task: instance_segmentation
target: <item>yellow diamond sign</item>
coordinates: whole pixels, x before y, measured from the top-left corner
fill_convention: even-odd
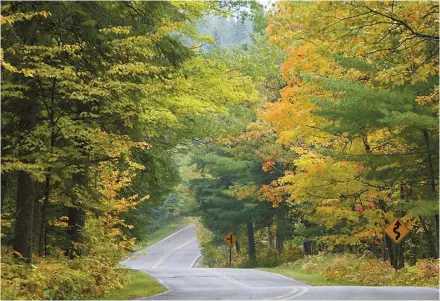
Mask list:
[[[397,245],[409,232],[409,230],[403,223],[400,219],[397,218],[385,228],[385,232]]]
[[[230,232],[226,234],[224,238],[225,242],[230,246],[231,246],[237,242],[238,238],[233,232]]]

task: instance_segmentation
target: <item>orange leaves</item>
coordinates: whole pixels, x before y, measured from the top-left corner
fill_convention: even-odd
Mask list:
[[[262,170],[265,172],[271,172],[271,173],[273,172],[273,168],[275,164],[275,161],[270,158],[264,160],[262,166]]]
[[[278,182],[276,181],[272,181],[270,185],[262,185],[260,189],[261,196],[260,197],[261,200],[268,201],[272,203],[273,207],[278,207],[280,203],[284,201],[285,197],[286,191],[284,186],[280,186]]]
[[[416,98],[416,102],[421,106],[432,103],[438,103],[439,99],[439,93],[438,86],[437,86],[435,91],[432,93],[428,95],[424,96],[417,96]]]

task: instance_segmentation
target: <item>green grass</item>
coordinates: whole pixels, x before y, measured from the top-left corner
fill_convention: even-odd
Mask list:
[[[302,282],[306,283],[313,286],[352,286],[356,284],[339,281],[332,281],[327,279],[321,275],[315,274],[306,273],[299,269],[287,268],[257,268],[260,270],[279,274],[293,279]]]
[[[147,274],[143,272],[135,270],[127,270],[129,279],[123,288],[119,289],[114,289],[107,295],[96,298],[102,300],[127,300],[154,295],[160,293],[165,292],[166,288],[162,287],[154,278]]]

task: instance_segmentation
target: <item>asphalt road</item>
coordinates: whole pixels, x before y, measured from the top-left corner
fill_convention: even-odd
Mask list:
[[[201,254],[194,227],[190,226],[180,230],[156,244],[122,262],[125,267],[145,271],[154,277],[164,286],[168,288],[167,292],[157,295],[140,299],[155,300],[439,300],[439,290],[428,288],[406,287],[370,287],[342,286],[314,287],[276,274],[250,269],[230,269],[192,268]]]

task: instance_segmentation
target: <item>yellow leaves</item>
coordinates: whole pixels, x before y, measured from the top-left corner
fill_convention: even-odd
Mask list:
[[[146,200],[150,199],[150,195],[146,195],[139,200],[141,202],[142,202]]]
[[[32,18],[40,16],[44,18],[48,18],[52,14],[50,12],[46,11],[39,11],[41,12],[25,13],[15,13],[11,15],[2,15],[1,18],[1,24],[10,25],[12,25],[17,22],[26,21],[31,20]]]
[[[382,67],[383,71],[378,73],[375,79],[385,86],[395,87],[408,82],[415,83],[425,81],[428,76],[438,74],[438,57],[431,46],[431,42],[436,43],[438,35],[438,7],[434,8],[426,2],[405,2],[396,7],[390,2],[366,2],[348,6],[343,3],[315,2],[308,5],[285,3],[279,4],[278,12],[273,14],[270,19],[270,40],[284,47],[295,48],[290,53],[291,57],[284,65],[281,73],[292,82],[292,77],[301,72],[324,76],[326,72],[336,75],[340,73],[329,57],[318,58],[319,51],[369,60]],[[437,12],[432,14],[432,9]]]
[[[286,82],[290,84],[299,84],[297,77],[302,74],[312,74],[316,76],[325,76],[330,73],[335,73],[338,69],[335,63],[330,60],[319,53],[314,45],[310,43],[306,43],[295,49],[291,49],[289,52],[290,56],[288,60],[282,65],[281,71]]]
[[[348,153],[352,155],[357,155],[366,154],[365,146],[361,137],[355,137],[351,142],[351,144],[349,148],[348,149]]]
[[[49,225],[56,226],[54,227],[67,228],[69,226],[68,221],[69,218],[66,216],[61,216],[60,218],[56,219],[51,219],[48,221]]]
[[[139,62],[132,62],[134,63],[119,64],[113,65],[108,72],[110,74],[124,76],[132,75],[151,76],[157,79],[159,78],[160,74],[164,72],[168,68],[157,66],[150,64]]]
[[[107,34],[113,33],[114,34],[121,34],[123,35],[131,33],[132,27],[133,26],[115,26],[111,27],[105,28],[98,30],[101,32]]]

